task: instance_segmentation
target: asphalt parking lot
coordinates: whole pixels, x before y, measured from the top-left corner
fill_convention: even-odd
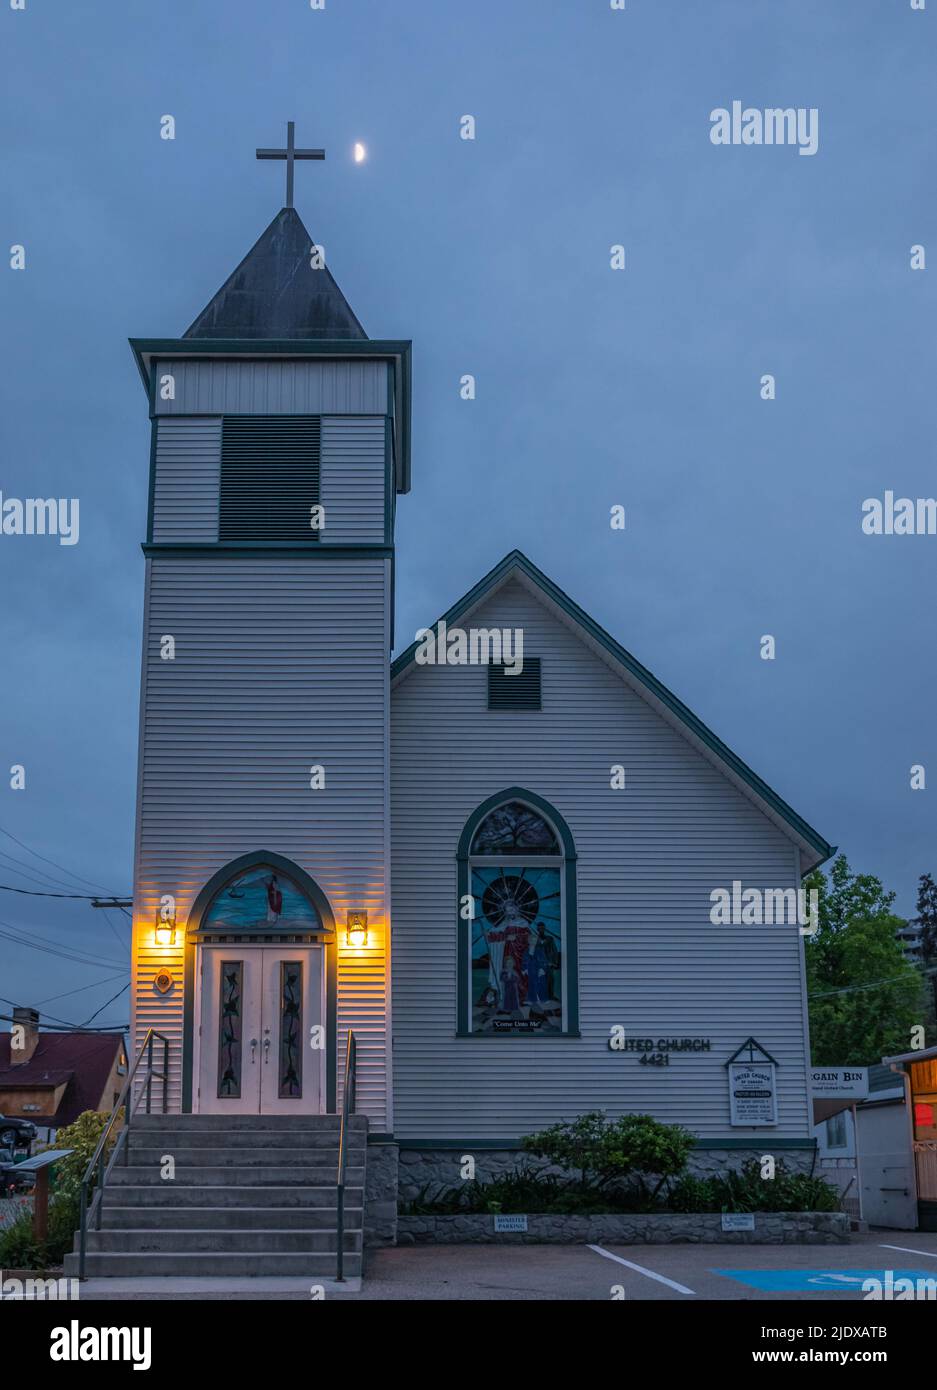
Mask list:
[[[609,1301],[617,1298],[632,1301],[864,1301],[863,1280],[872,1277],[934,1279],[933,1295],[937,1296],[937,1234],[878,1231],[855,1235],[849,1245],[603,1245],[467,1245],[403,1247],[370,1252],[363,1280],[343,1290],[328,1281],[323,1284],[325,1299],[377,1301]],[[311,1280],[167,1280],[88,1281],[81,1289],[81,1300],[309,1300]]]
[[[895,1278],[905,1276],[932,1279],[937,1298],[937,1234],[874,1232],[855,1236],[849,1245],[779,1246],[775,1245],[561,1246],[433,1246],[402,1248],[373,1252],[358,1298],[394,1300],[607,1300],[623,1297],[628,1300],[864,1300],[863,1280],[892,1271]]]

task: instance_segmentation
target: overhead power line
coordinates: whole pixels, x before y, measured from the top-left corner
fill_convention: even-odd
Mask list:
[[[115,1024],[90,1028],[82,1028],[78,1025],[59,1019],[52,1015],[47,1014],[42,1017],[44,1031],[60,1031],[102,1032],[126,1031],[128,1024]],[[26,1007],[35,1008],[35,1005],[23,1005],[17,1001],[0,996],[4,1003],[9,1004],[15,1008]],[[0,1014],[0,1020],[11,1022],[17,1021],[11,1016]],[[49,1026],[45,1020],[50,1019],[61,1026],[57,1028]]]
[[[817,999],[856,992],[865,991],[881,988],[895,983],[912,981],[914,976],[906,974],[900,976],[890,977],[869,983],[809,994],[807,999]],[[932,976],[937,974],[937,968],[923,970],[919,973],[923,976]]]
[[[96,957],[88,953],[76,951],[61,943],[35,934],[25,935],[9,924],[0,919],[0,937],[7,939],[16,944],[23,945],[35,950],[43,951],[77,963],[115,969],[122,964],[106,958]]]
[[[54,860],[35,851],[2,826],[0,826],[0,832],[6,836],[29,854],[47,864],[59,870],[69,878],[95,889],[100,893],[105,892],[100,885],[86,879]]]
[[[0,890],[31,896],[36,896],[88,901],[95,903],[95,895],[32,890],[28,890],[0,883]]]
[[[117,974],[109,976],[97,981],[41,1000],[34,1006],[38,1010],[42,1009],[47,1003],[82,992],[94,989],[110,983],[124,975],[126,971],[122,971]]]
[[[48,872],[33,865],[24,865],[22,861],[4,852],[0,852],[0,858],[3,862],[3,869],[9,867],[20,876],[46,889],[58,887],[73,888],[73,885],[48,873]]]
[[[117,926],[111,919],[106,910],[102,914],[108,926],[121,947],[129,956],[130,950],[130,946],[126,935],[121,933]]]
[[[130,980],[122,988],[89,1017],[85,1024],[79,1026],[84,1029],[89,1024],[106,1008],[130,988]]]

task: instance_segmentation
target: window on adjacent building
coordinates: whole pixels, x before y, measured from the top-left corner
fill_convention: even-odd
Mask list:
[[[845,1112],[840,1112],[826,1120],[826,1144],[828,1149],[841,1148],[846,1148],[848,1141]]]
[[[568,965],[574,954],[570,924],[575,922],[575,864],[568,833],[562,834],[551,810],[508,796],[500,803],[482,808],[470,819],[459,848],[463,967],[460,974],[459,1032],[480,1035],[558,1035],[576,1030],[575,982]]]
[[[219,535],[220,541],[317,541],[321,533],[320,498],[320,416],[225,416],[222,423]]]

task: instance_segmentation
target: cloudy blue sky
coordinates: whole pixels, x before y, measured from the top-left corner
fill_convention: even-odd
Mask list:
[[[0,108],[3,118],[3,246],[26,245],[26,272],[1,271],[0,488],[6,496],[79,496],[80,544],[0,535],[0,826],[0,883],[62,891],[75,874],[114,894],[130,891],[149,425],[127,337],[180,335],[282,204],[283,166],[254,161],[255,146],[280,144],[291,117],[300,143],[326,146],[327,163],[297,167],[296,205],[370,336],[414,339],[413,493],[398,508],[398,640],[434,618],[511,548],[520,547],[633,652],[859,868],[879,873],[911,914],[917,875],[937,870],[934,597],[936,537],[864,537],[859,521],[866,496],[934,496],[936,2],[923,12],[882,0],[632,0],[618,13],[604,0],[329,0],[321,13],[302,0],[27,0],[25,11],[0,10]],[[0,996],[82,1023],[120,987],[129,937],[127,918],[68,902],[0,893],[0,926],[84,954],[84,964],[0,939]],[[752,107],[818,107],[819,149],[713,146],[708,113],[737,99]],[[912,793],[908,769],[923,762],[933,787]],[[26,764],[27,790],[6,790],[10,764]],[[459,376],[477,376],[477,401],[460,401]],[[925,273],[908,268],[913,243],[933,258]],[[609,246],[626,246],[626,271],[609,270]],[[628,509],[624,534],[607,524],[613,503]],[[776,375],[777,400],[760,400],[762,374]],[[463,114],[477,118],[476,141],[458,139]],[[126,995],[96,1021],[125,1022]],[[777,638],[776,661],[758,657],[763,633]],[[176,140],[159,139],[162,115],[175,116]],[[350,158],[356,139],[370,151],[362,166]]]

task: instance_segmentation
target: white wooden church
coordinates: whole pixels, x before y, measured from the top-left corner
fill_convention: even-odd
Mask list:
[[[370,1238],[393,1239],[394,1190],[455,1176],[461,1155],[509,1162],[525,1134],[588,1110],[641,1111],[686,1125],[699,1136],[700,1164],[769,1150],[803,1162],[813,1149],[806,1073],[809,1059],[802,934],[796,925],[714,925],[710,908],[714,889],[795,890],[832,847],[524,554],[514,550],[443,615],[448,630],[523,633],[523,661],[426,662],[394,625],[395,514],[410,490],[411,342],[368,338],[289,200],[181,338],[132,340],[152,419],[134,888],[133,1030],[138,1047],[150,1027],[168,1041],[168,1116],[147,1121],[201,1167],[204,1192],[251,1188],[250,1165],[296,1154],[299,1132],[333,1134],[342,1103],[349,1033],[355,1035],[356,1182],[367,1159]],[[131,1163],[121,1210],[155,1203],[166,1273],[187,1242],[170,1243],[180,1193],[151,1192]],[[106,1220],[90,1259],[99,1273],[130,1269],[107,1262],[122,1246]],[[291,1269],[291,1251],[276,1241],[253,1271]],[[735,1075],[746,1061],[762,1080]],[[284,1117],[311,1117],[295,1133]]]

